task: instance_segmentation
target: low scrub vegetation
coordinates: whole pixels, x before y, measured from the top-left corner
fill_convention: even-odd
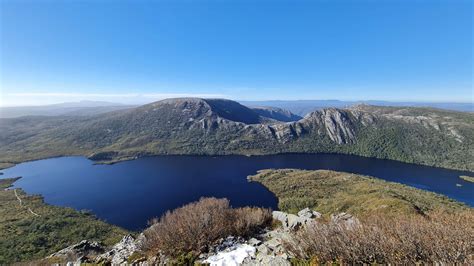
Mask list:
[[[362,264],[383,263],[413,265],[417,263],[458,263],[472,266],[474,262],[474,223],[474,213],[470,210],[456,213],[446,213],[438,211],[433,212],[426,216],[418,215],[400,216],[396,219],[389,218],[385,215],[377,214],[361,217],[361,226],[350,228],[330,222],[322,222],[309,226],[295,234],[292,240],[286,242],[286,246],[296,258],[315,263]]]
[[[253,180],[262,183],[279,198],[279,208],[285,212],[295,213],[306,207],[310,207],[326,215],[339,212],[346,212],[356,216],[374,212],[382,212],[386,215],[396,217],[402,215],[415,213],[420,214],[439,209],[444,209],[451,212],[466,210],[467,206],[441,195],[407,186],[370,177],[342,172],[319,170],[313,171],[290,169],[283,169],[279,170],[261,170],[257,175],[249,177]]]
[[[152,225],[145,231],[146,241],[143,248],[148,252],[154,254],[161,252],[175,258],[185,255],[191,257],[196,256],[207,249],[210,245],[219,239],[230,235],[239,236],[247,236],[251,235],[260,229],[271,224],[272,219],[270,210],[266,209],[252,207],[238,208],[235,209],[231,208],[227,199],[203,198],[197,202],[186,205],[165,214],[159,219],[152,221]]]
[[[4,190],[19,178],[0,179],[0,265],[5,265],[17,262],[29,261],[43,258],[48,255],[61,249],[85,239],[96,241],[100,241],[107,245],[112,245],[119,241],[122,237],[128,233],[127,231],[99,220],[91,214],[87,212],[82,212],[69,208],[58,207],[45,204],[42,197],[35,195],[27,195],[22,189],[16,189]],[[21,198],[21,205],[18,198]],[[29,211],[33,211],[36,215]]]

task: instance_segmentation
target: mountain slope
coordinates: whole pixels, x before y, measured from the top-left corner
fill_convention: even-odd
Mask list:
[[[128,159],[140,156],[163,154],[198,154],[213,155],[236,154],[270,154],[288,152],[331,152],[353,154],[451,168],[474,170],[473,142],[474,138],[474,114],[438,110],[425,108],[381,107],[361,105],[346,109],[331,108],[313,112],[298,121],[284,123],[264,117],[251,109],[230,100],[212,99],[181,98],[164,100],[132,109],[113,112],[90,117],[29,117],[0,120],[0,162],[11,162],[16,163],[27,160],[66,155],[86,155],[95,160],[106,161]]]

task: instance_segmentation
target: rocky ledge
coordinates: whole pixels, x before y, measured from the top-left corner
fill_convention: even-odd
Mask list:
[[[285,247],[285,243],[291,241],[293,234],[311,224],[316,225],[323,215],[306,207],[296,215],[278,211],[272,211],[273,219],[282,224],[273,229],[267,229],[247,239],[231,236],[218,240],[210,248],[208,253],[204,253],[199,256],[198,262],[213,265],[291,265],[290,260],[292,256]],[[141,249],[145,236],[141,234],[136,238],[130,235],[125,236],[119,243],[108,249],[99,243],[85,240],[57,252],[47,257],[47,261],[67,261],[67,265],[80,265],[86,263],[108,264],[115,265],[167,265],[170,260],[162,255],[148,257]],[[342,226],[353,227],[359,225],[359,220],[348,213],[331,214],[331,221]]]
[[[122,238],[122,240],[109,249],[108,249],[100,243],[87,240],[84,240],[77,244],[70,246],[55,253],[47,257],[48,260],[53,261],[67,261],[67,265],[80,265],[86,263],[109,264],[115,265],[132,264],[142,261],[146,261],[146,257],[137,257],[136,259],[130,260],[133,254],[139,251],[143,240],[143,235],[141,235],[135,239],[132,235],[127,235]]]

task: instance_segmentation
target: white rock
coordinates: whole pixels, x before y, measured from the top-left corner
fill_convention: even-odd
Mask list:
[[[258,252],[257,256],[260,255],[268,255],[270,252],[269,247],[268,249],[267,245],[260,245],[258,248]]]
[[[308,209],[310,208],[306,208],[298,212],[298,216],[308,218],[320,218],[322,216],[321,213]]]
[[[100,255],[96,258],[96,261],[110,261],[114,265],[120,264],[127,263],[127,259],[133,254],[133,252],[137,251],[138,249],[135,239],[130,235],[126,235],[128,236],[123,237],[121,241],[115,245],[113,247],[110,251]]]
[[[248,244],[252,246],[259,246],[261,243],[261,241],[255,238],[252,238],[248,240]]]
[[[271,239],[266,242],[265,243],[266,246],[273,251],[277,250],[278,247],[281,246],[281,242],[280,240],[276,238],[273,238]]]
[[[288,217],[288,228],[293,230],[297,230],[302,227],[315,222],[315,220],[311,218],[297,216],[292,214],[289,214]]]
[[[247,266],[254,265],[262,265],[281,266],[290,266],[291,264],[289,261],[280,256],[263,255],[257,260],[259,261],[252,261],[249,263],[248,263],[243,264]]]
[[[283,225],[285,227],[289,226],[288,225],[288,214],[284,212],[278,211],[273,211],[272,214],[273,219],[280,221]]]
[[[214,255],[203,261],[204,263],[208,263],[212,266],[233,266],[233,265],[237,266],[242,264],[245,258],[255,256],[256,248],[246,244],[237,244],[233,250],[224,252],[220,252]]]
[[[310,223],[314,222],[314,220],[310,218],[302,216],[298,216],[293,214],[288,214],[284,212],[277,211],[273,211],[272,214],[273,218],[281,222],[283,226],[284,229],[291,230],[296,230],[300,228],[302,226],[304,226]]]

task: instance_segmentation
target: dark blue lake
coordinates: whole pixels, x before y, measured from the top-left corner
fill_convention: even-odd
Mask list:
[[[228,198],[234,207],[249,205],[277,208],[277,201],[273,194],[260,184],[247,181],[246,177],[256,173],[259,169],[274,168],[326,169],[369,175],[383,179],[396,182],[439,193],[474,206],[474,184],[460,179],[460,175],[474,176],[471,172],[458,171],[355,156],[330,154],[284,154],[265,156],[229,156],[215,157],[193,156],[162,156],[143,158],[110,165],[96,165],[91,161],[83,157],[66,157],[27,162],[2,171],[2,178],[23,176],[14,184],[31,194],[41,194],[49,204],[90,210],[100,218],[114,224],[133,230],[144,228],[150,218],[158,217],[165,212],[205,196],[224,197]]]

